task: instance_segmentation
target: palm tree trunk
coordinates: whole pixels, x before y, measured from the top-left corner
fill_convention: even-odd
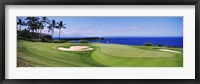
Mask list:
[[[21,23],[20,25],[20,32],[21,30]]]
[[[30,30],[29,28],[28,31],[28,38],[31,39]]]
[[[35,36],[34,38],[35,34],[34,36],[34,30],[32,30],[32,38],[34,41]]]
[[[61,28],[59,30],[59,39],[60,41],[60,36]]]
[[[51,33],[52,39],[50,40],[53,40],[53,37],[54,29],[52,29],[52,35]]]
[[[29,34],[30,31],[27,29],[26,28],[27,34],[26,32],[26,37],[28,40],[30,35]]]
[[[37,31],[38,35],[37,33],[37,39],[39,39],[39,35],[40,35],[39,31],[40,33],[39,29],[37,30],[38,32]]]
[[[41,33],[42,29],[40,29],[39,35],[39,39],[41,39]]]

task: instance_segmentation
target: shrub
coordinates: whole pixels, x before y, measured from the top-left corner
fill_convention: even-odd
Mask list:
[[[72,41],[65,41],[65,43],[75,43]]]
[[[171,48],[176,48],[176,46],[165,46]]]
[[[143,46],[153,46],[153,44],[149,42],[147,42],[143,44],[145,45]]]
[[[47,38],[43,38],[42,37],[41,42],[49,42],[51,41]]]
[[[159,44],[156,45],[159,47],[163,47],[163,45]]]
[[[36,42],[36,40],[31,39],[30,41],[32,42]]]
[[[45,35],[41,38],[49,39],[47,40],[52,40],[52,36],[50,35]]]
[[[65,40],[54,40],[53,43],[65,43]]]
[[[89,43],[88,40],[80,40],[80,43]]]

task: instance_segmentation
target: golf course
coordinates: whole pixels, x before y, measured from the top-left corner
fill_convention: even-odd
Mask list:
[[[60,16],[21,16],[16,17],[17,39],[17,67],[183,67],[183,17],[141,17],[105,16],[106,17],[98,16],[86,16],[82,17]]]
[[[137,46],[127,45],[115,44],[93,43],[54,43],[38,42],[34,42],[22,40],[17,40],[17,66],[20,67],[182,67],[183,65],[183,48],[157,47],[159,46]],[[91,49],[90,50],[78,51],[66,51],[58,49],[60,47],[68,49],[69,48],[73,46],[87,46]]]

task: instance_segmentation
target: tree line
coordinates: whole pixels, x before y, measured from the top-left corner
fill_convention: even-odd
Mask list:
[[[48,32],[51,32],[51,39],[53,38],[54,30],[54,29],[58,29],[59,31],[59,41],[60,39],[61,30],[62,28],[66,29],[66,25],[65,27],[66,24],[63,23],[63,21],[56,22],[56,20],[49,20],[49,18],[45,17],[25,17],[25,19],[20,19],[22,18],[17,17],[17,22],[18,28],[17,26],[17,31],[19,31],[19,33],[23,31],[33,32],[32,33],[32,38],[34,41],[36,32],[38,35],[38,39],[42,40],[41,39],[41,34],[43,29],[44,31],[44,28],[48,28]],[[22,26],[26,27],[24,28],[26,29],[22,30]]]

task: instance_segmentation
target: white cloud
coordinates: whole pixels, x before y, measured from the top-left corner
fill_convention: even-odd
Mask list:
[[[127,27],[115,28],[115,30],[113,31],[120,32],[130,31],[143,29],[146,27],[139,27],[135,26],[137,27]]]
[[[116,34],[121,35],[123,33],[124,35],[124,32],[129,33],[134,31],[137,30],[143,29],[145,27],[123,27],[119,28],[115,28],[112,32],[115,32],[113,33],[108,33],[112,31],[100,30],[93,30],[90,28],[85,28],[79,29],[81,28],[77,29],[61,29],[61,37],[79,37],[83,36],[81,37],[87,36],[91,36],[89,37],[96,36],[106,36],[108,35],[113,36],[113,34]],[[59,35],[59,31],[58,29],[54,29],[54,37],[58,37]],[[48,32],[48,30],[46,27],[43,31],[43,33],[51,34],[51,32]]]

